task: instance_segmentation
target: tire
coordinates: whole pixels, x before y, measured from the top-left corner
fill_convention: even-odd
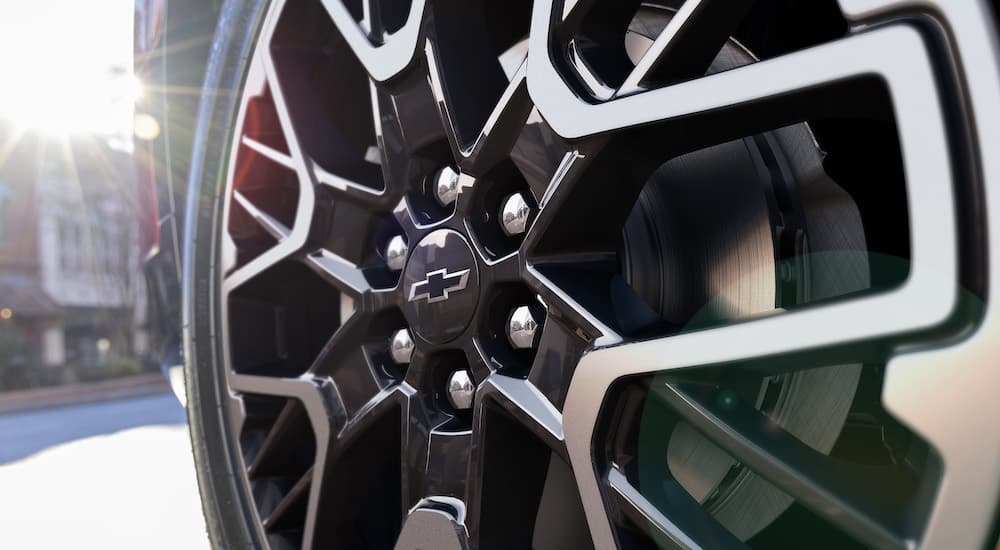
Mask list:
[[[210,53],[194,140],[186,209],[183,283],[185,307],[183,313],[186,393],[192,448],[207,530],[213,548],[254,548],[262,546],[250,528],[248,497],[232,468],[234,457],[224,420],[225,386],[220,382],[219,347],[211,325],[212,311],[216,310],[213,266],[213,257],[219,234],[217,228],[220,204],[216,198],[225,185],[225,161],[239,102],[238,94],[215,93],[219,90],[237,90],[241,88],[254,44],[252,38],[256,35],[268,2],[264,0],[248,1],[230,0],[223,3]]]

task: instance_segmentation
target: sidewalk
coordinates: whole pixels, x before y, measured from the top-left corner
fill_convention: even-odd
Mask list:
[[[0,414],[5,414],[30,410],[150,395],[171,391],[165,376],[159,373],[148,373],[107,381],[66,386],[58,386],[0,393]]]

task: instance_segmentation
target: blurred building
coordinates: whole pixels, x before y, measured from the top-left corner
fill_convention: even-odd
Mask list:
[[[17,347],[17,353],[7,352],[11,362],[32,366],[99,366],[120,358],[145,353],[145,295],[139,269],[134,197],[135,167],[130,153],[112,148],[105,140],[93,138],[51,139],[0,128],[0,332],[0,346]],[[0,348],[0,363],[5,356]]]

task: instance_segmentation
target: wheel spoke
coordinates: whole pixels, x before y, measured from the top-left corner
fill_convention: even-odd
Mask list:
[[[267,516],[262,521],[265,530],[270,531],[276,531],[282,529],[287,523],[289,516],[295,514],[294,510],[307,506],[308,497],[314,476],[314,470],[311,466],[292,487]]]
[[[273,217],[259,209],[242,193],[234,190],[233,197],[236,201],[241,206],[273,237],[280,242],[286,239],[290,236],[291,230],[279,221]]]
[[[913,7],[920,5],[912,0],[837,0],[842,12],[847,18],[860,21],[867,19],[885,15],[888,11],[900,11],[915,8]]]
[[[241,142],[246,146],[262,155],[272,161],[291,170],[296,170],[295,164],[291,156],[268,145],[252,138],[248,136],[244,135]]]
[[[345,293],[357,300],[372,290],[362,270],[347,260],[325,249],[322,249],[306,256],[306,262],[333,283],[340,291]]]
[[[411,62],[415,54],[425,7],[425,0],[412,0],[410,11],[403,27],[390,36],[381,44],[375,45],[367,35],[368,31],[357,22],[342,0],[323,0],[323,6],[347,44],[372,78],[380,82],[388,80],[406,68]],[[378,13],[370,7],[366,10],[370,13]]]
[[[521,280],[521,273],[520,256],[517,254],[510,254],[496,260],[488,260],[489,264],[491,268],[489,273],[490,281],[497,284],[517,282]]]
[[[429,141],[425,135],[413,136],[417,128],[424,130],[427,125],[414,123],[408,120],[404,127],[401,110],[397,104],[409,101],[417,105],[426,94],[422,94],[420,89],[404,92],[399,96],[393,96],[372,84],[371,98],[376,136],[379,147],[379,161],[385,182],[385,203],[393,202],[389,206],[394,207],[408,188],[413,163],[412,152]],[[427,113],[418,107],[413,107],[405,114],[414,117],[428,117]],[[414,131],[404,134],[403,127]],[[430,110],[429,100],[423,109]]]
[[[399,166],[403,151],[398,130],[394,127],[395,113],[391,103],[376,87],[373,83],[369,83],[369,96],[373,118],[372,122],[378,147],[376,152],[373,146],[366,152],[364,162],[379,164],[385,186],[382,190],[373,188],[327,170],[315,161],[310,164],[318,183],[326,187],[328,192],[336,198],[352,202],[372,211],[387,211],[397,204],[407,184],[405,173],[396,173],[393,169]]]
[[[427,495],[463,495],[466,491],[466,476],[463,471],[467,470],[471,433],[449,432],[446,428],[449,417],[433,411],[414,400],[410,400],[409,407],[410,427],[405,435],[404,450],[405,477],[403,489],[404,506],[412,506]],[[427,430],[413,428],[418,425],[427,426]]]
[[[645,82],[675,81],[703,75],[715,57],[753,4],[755,0],[686,0],[616,92],[620,97],[641,91]]]
[[[527,381],[500,375],[492,375],[480,386],[476,393],[481,402],[477,407],[477,423],[482,422],[483,408],[487,403],[501,407],[530,432],[554,451],[560,454],[564,454],[562,415],[555,407],[534,385]]]
[[[274,105],[281,130],[289,149],[289,156],[303,188],[311,188],[313,180],[307,166],[300,142],[277,71],[274,64],[274,59],[269,49],[265,47],[257,54],[262,63],[268,87],[274,99]]]
[[[528,380],[558,408],[562,407],[573,372],[580,358],[589,346],[587,341],[566,327],[561,320],[549,318],[545,323]]]
[[[308,419],[305,410],[298,400],[289,400],[277,417],[247,468],[248,475],[252,478],[259,474],[266,475],[269,463],[273,462],[281,452],[292,448],[293,443],[302,439],[303,435],[299,429],[303,420]]]
[[[896,102],[903,97],[925,106],[935,94],[934,81],[924,41],[916,31],[904,26],[891,26],[856,34],[840,40],[688,81],[595,104],[582,101],[563,81],[542,35],[547,25],[546,8],[550,1],[543,0],[536,5],[529,51],[528,82],[531,95],[542,115],[558,134],[568,138],[577,138],[653,123],[676,126],[680,152],[773,128],[812,117],[833,114],[828,110],[836,105],[842,115],[851,114],[850,109],[864,109],[866,102],[843,96],[842,82],[875,73],[886,79]],[[697,134],[716,130],[725,135],[685,135],[693,130]],[[910,113],[908,109],[899,113],[901,118]]]
[[[683,549],[720,548],[737,550],[747,548],[715,520],[675,481],[668,481],[653,489],[641,491],[632,485],[624,473],[614,467],[609,473],[607,479],[615,508],[619,513],[647,532],[662,548],[674,547]]]
[[[313,178],[305,162],[269,48],[258,48],[251,66],[251,75],[247,80],[257,80],[261,88],[265,87],[271,95],[280,132],[289,151],[287,155],[245,135],[238,141],[248,148],[286,168],[294,169],[298,185],[298,202],[295,208],[294,222],[290,228],[268,215],[250,201],[244,195],[233,190],[233,198],[255,218],[269,234],[280,240],[277,245],[234,271],[226,278],[226,293],[234,289],[300,249],[304,244],[309,232],[315,201]],[[241,128],[246,111],[247,98],[244,98],[242,110],[239,120]],[[269,44],[269,35],[265,35],[262,42]]]
[[[604,34],[613,34],[619,29],[625,28],[642,2],[638,0],[626,0],[610,2],[605,0],[564,0],[561,20],[553,26],[560,36],[571,36],[581,32],[594,42],[599,42],[613,37]],[[536,34],[533,27],[531,34]]]
[[[322,462],[317,461],[317,478],[313,483],[313,489],[307,516],[303,548],[327,548],[354,537],[357,529],[354,519],[360,505],[380,481],[379,476],[387,474],[384,468],[395,469],[400,456],[398,446],[406,426],[404,415],[413,390],[401,386],[378,393],[333,435],[324,446],[326,450]],[[389,510],[389,517],[395,517],[395,511]]]
[[[561,415],[545,397],[527,381],[494,374],[481,384],[477,392],[473,423],[467,497],[468,515],[466,522],[471,536],[483,546],[512,547],[530,546],[531,532],[524,527],[533,524],[549,460],[567,460],[563,443]]]
[[[391,292],[364,290],[354,296],[354,312],[346,319],[332,336],[313,362],[309,370],[315,376],[328,377],[334,381],[341,399],[351,414],[365,406],[369,400],[393,383],[391,369],[388,348],[392,332],[405,325],[393,309],[395,294]]]
[[[523,61],[512,77],[484,124],[470,144],[463,143],[455,121],[458,114],[453,112],[448,101],[434,43],[429,41],[426,50],[429,78],[449,141],[456,159],[464,172],[476,175],[483,174],[498,162],[509,155],[524,127],[532,106],[527,90],[526,75],[526,65]]]

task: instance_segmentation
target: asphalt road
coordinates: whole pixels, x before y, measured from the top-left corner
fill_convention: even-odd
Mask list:
[[[148,397],[59,408],[0,416],[0,532],[0,548],[23,549],[99,548],[116,549],[209,549],[204,530],[183,409],[170,394]]]

